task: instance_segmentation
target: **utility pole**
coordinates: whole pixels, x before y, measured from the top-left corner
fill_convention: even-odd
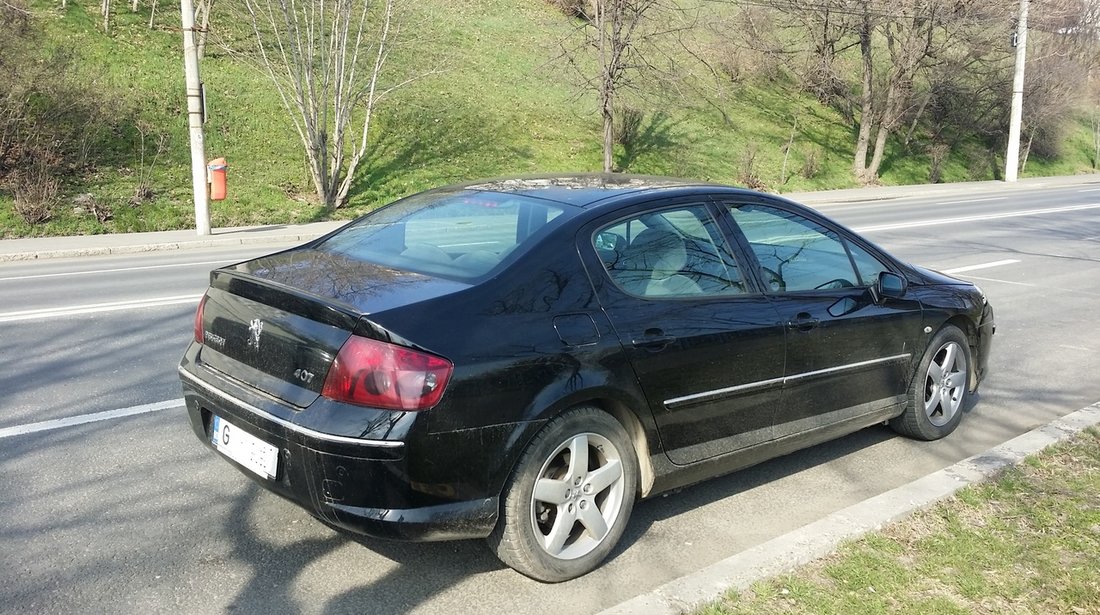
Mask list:
[[[1019,15],[1015,39],[1016,53],[1008,144],[1006,155],[1005,182],[1016,182],[1018,174],[1024,83],[1028,12],[1030,0],[1020,0]]]
[[[204,115],[202,85],[200,80],[198,55],[194,33],[194,10],[192,0],[181,0],[181,9],[188,117],[190,137],[193,189],[197,235],[203,236],[211,234],[208,205],[203,126]]]

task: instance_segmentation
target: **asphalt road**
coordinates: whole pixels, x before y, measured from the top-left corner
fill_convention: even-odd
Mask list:
[[[531,581],[502,566],[480,542],[410,544],[351,538],[328,529],[299,509],[262,490],[194,439],[181,406],[170,403],[130,416],[35,431],[39,423],[179,399],[175,367],[191,334],[193,308],[213,266],[257,255],[272,248],[200,249],[166,253],[0,264],[0,613],[342,613],[595,612],[878,493],[896,487],[1099,400],[1100,344],[1100,188],[1077,186],[966,197],[914,198],[820,206],[823,211],[867,235],[903,259],[943,270],[971,269],[957,274],[980,282],[997,311],[998,329],[989,377],[958,432],[936,443],[913,442],[878,427],[638,505],[620,548],[602,568],[576,581],[552,586]]]

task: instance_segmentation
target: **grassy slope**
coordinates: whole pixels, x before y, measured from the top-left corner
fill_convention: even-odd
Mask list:
[[[359,171],[349,207],[334,215],[346,218],[410,192],[460,180],[504,174],[556,171],[592,171],[600,169],[599,128],[591,96],[579,96],[565,67],[553,61],[569,22],[538,0],[418,0],[403,32],[408,45],[393,58],[423,70],[441,70],[394,94],[379,112],[373,133],[373,151]],[[139,134],[134,128],[116,131],[113,154],[103,158],[83,185],[66,185],[68,195],[87,191],[114,208],[114,218],[104,224],[66,204],[49,224],[29,228],[11,212],[10,197],[0,196],[0,235],[7,236],[160,230],[191,227],[189,158],[177,13],[162,5],[156,30],[147,30],[148,7],[134,15],[121,3],[110,37],[97,30],[97,6],[72,2],[64,13],[53,0],[32,1],[52,43],[79,50],[82,75],[117,103],[121,113],[169,136],[169,148],[151,171],[155,200],[135,208],[127,204],[141,173]],[[691,94],[634,104],[647,112],[641,138],[632,150],[619,150],[619,163],[628,171],[736,182],[744,151],[756,148],[758,176],[769,186],[780,191],[844,187],[854,185],[849,171],[853,138],[837,113],[809,99],[791,96],[777,83],[729,85],[723,96]],[[299,141],[273,89],[259,72],[211,47],[202,65],[210,115],[206,130],[207,157],[225,156],[230,162],[230,199],[211,205],[214,226],[306,222],[332,216],[315,204]],[[1084,118],[1072,125],[1062,159],[1031,162],[1026,174],[1066,174],[1090,168],[1091,128]],[[884,162],[882,180],[887,185],[927,181],[927,158],[894,148]],[[944,166],[945,181],[992,178],[987,153],[960,151]],[[813,148],[822,156],[821,171],[810,180],[799,176],[804,154]],[[784,150],[796,115],[799,127],[788,165],[788,183],[778,185]],[[726,124],[711,102],[721,106],[731,120]],[[145,160],[151,158],[155,137],[150,136]]]

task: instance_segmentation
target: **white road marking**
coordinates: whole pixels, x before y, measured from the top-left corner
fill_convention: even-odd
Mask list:
[[[0,323],[63,317],[77,315],[117,311],[134,309],[193,303],[197,304],[202,295],[186,295],[106,303],[54,308],[50,308],[0,313]]]
[[[1090,189],[1083,189],[1076,191],[1079,192],[1095,192],[1100,191],[1100,188],[1092,188]]]
[[[1012,264],[1018,263],[1021,261],[1014,259],[1007,259],[998,261],[980,264],[966,266],[950,269],[943,270],[942,272],[950,275],[960,273],[985,269]]]
[[[950,224],[1030,216],[1095,209],[1100,208],[1100,203],[1083,205],[1000,213],[948,218],[902,223],[858,227],[853,230],[862,233],[881,231],[905,229]]]
[[[0,439],[84,424],[169,409],[184,407],[184,399],[175,399],[124,408],[63,418],[21,425],[0,429]]]
[[[95,270],[66,272],[4,277],[0,278],[0,282],[5,281],[9,281],[84,275],[157,269],[222,264],[237,262],[237,259],[222,259],[224,260],[156,265],[131,267],[111,269],[101,269]]]
[[[1009,197],[991,197],[987,198],[980,198],[963,200],[949,201],[937,202],[936,205],[945,205],[958,204],[982,202],[993,201],[1005,200]]]
[[[1079,346],[1060,344],[1059,347],[1062,348],[1081,351],[1088,352],[1092,352],[1092,349]]]

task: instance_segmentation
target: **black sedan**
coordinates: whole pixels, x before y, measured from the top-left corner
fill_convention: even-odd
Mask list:
[[[899,433],[928,441],[953,432],[985,372],[995,326],[992,310],[979,287],[896,259],[865,239],[803,206],[773,196],[719,185],[638,176],[592,175],[494,180],[433,190],[396,201],[304,246],[216,270],[195,317],[194,338],[179,368],[192,428],[198,437],[266,488],[297,503],[327,524],[371,536],[419,540],[485,538],[504,563],[535,579],[554,583],[593,570],[617,544],[636,501],[886,421]]]

